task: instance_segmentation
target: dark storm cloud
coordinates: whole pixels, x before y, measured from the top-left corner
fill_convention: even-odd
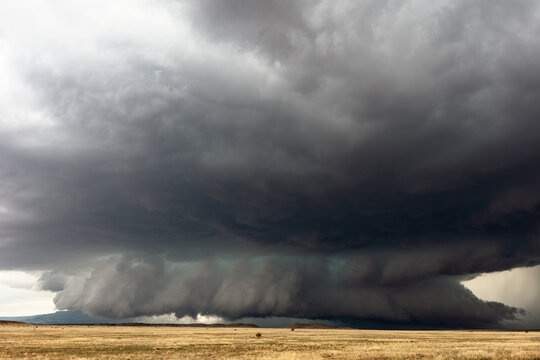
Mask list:
[[[370,281],[366,283],[358,282],[340,269],[333,269],[324,261],[317,259],[292,262],[253,258],[232,263],[225,261],[208,262],[167,267],[165,263],[158,260],[143,261],[131,259],[110,259],[93,272],[81,288],[67,287],[56,295],[55,301],[58,307],[69,309],[81,309],[86,312],[116,318],[120,318],[176,312],[177,316],[204,314],[218,314],[232,320],[247,316],[259,317],[272,316],[344,319],[369,319],[436,326],[470,326],[477,327],[492,326],[502,320],[516,319],[522,312],[499,303],[481,301],[462,285],[445,277],[413,282],[404,286],[388,286]]]
[[[539,207],[540,107],[537,102],[540,86],[539,8],[535,1],[421,2],[367,1],[290,2],[280,1],[156,2],[152,15],[139,26],[128,16],[109,28],[97,27],[91,14],[75,12],[82,36],[55,34],[66,42],[46,43],[37,51],[13,43],[18,81],[28,87],[33,100],[15,99],[30,109],[25,113],[3,109],[3,117],[39,119],[38,126],[2,128],[0,150],[1,195],[0,267],[51,270],[42,277],[42,287],[57,292],[56,306],[112,317],[207,313],[232,318],[255,316],[364,319],[443,326],[492,326],[521,312],[502,304],[481,302],[458,282],[479,273],[540,264]]]

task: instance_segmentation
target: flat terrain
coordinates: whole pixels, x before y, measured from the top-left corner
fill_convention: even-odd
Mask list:
[[[218,359],[222,358],[243,359],[416,359],[422,358],[481,359],[540,359],[540,332],[462,331],[391,331],[316,329],[288,329],[216,328],[147,327],[71,326],[25,326],[13,325],[0,325],[0,359]],[[261,333],[260,338],[255,335]]]

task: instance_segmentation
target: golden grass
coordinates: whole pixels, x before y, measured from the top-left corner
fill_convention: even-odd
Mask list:
[[[297,329],[293,332],[288,329],[203,328],[155,327],[62,326],[0,326],[0,359],[220,359],[224,358],[239,359],[470,359],[540,359],[540,332],[467,331],[384,331],[321,329]],[[255,337],[259,331],[262,337]]]

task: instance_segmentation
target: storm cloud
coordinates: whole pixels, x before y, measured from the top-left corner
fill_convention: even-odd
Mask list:
[[[540,121],[540,6],[534,1],[412,1],[171,1],[157,0],[134,2],[7,2],[0,21],[0,137],[0,269],[42,270],[41,287],[56,292],[55,305],[60,309],[80,309],[90,314],[118,318],[176,313],[178,317],[205,314],[232,319],[272,316],[377,321],[447,327],[491,327],[523,315],[521,310],[503,304],[482,301],[459,283],[478,274],[540,264]]]

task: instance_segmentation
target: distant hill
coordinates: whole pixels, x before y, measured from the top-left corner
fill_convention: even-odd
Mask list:
[[[0,320],[0,326],[20,326],[29,325],[23,322],[16,321]]]
[[[236,327],[241,328],[259,328],[259,326],[255,324],[249,323],[231,323],[227,324],[219,324],[222,325],[225,327],[229,327],[236,328]]]
[[[0,317],[0,320],[24,322],[30,324],[40,325],[63,324],[113,324],[116,322],[105,318],[90,316],[79,311],[59,311],[54,313],[30,316],[8,317]]]
[[[202,324],[198,323],[190,324],[154,324],[144,323],[126,322],[126,320],[113,320],[105,318],[90,316],[80,311],[59,311],[54,313],[30,316],[8,317],[0,317],[0,321],[7,322],[20,322],[35,325],[83,325],[104,325],[141,326],[168,326],[191,327],[224,327],[247,328],[255,328],[259,326],[247,323],[213,324]]]
[[[311,322],[313,323],[302,323],[296,322],[286,327],[288,328],[299,329],[335,329],[336,327],[321,323]]]
[[[118,323],[113,325],[124,326],[142,326],[151,327],[155,326],[159,327],[163,326],[174,327],[216,327],[237,328],[260,328],[257,325],[249,323],[227,323],[229,324],[215,323],[210,324],[198,323],[181,324],[173,323],[144,323],[132,322],[130,323]]]

